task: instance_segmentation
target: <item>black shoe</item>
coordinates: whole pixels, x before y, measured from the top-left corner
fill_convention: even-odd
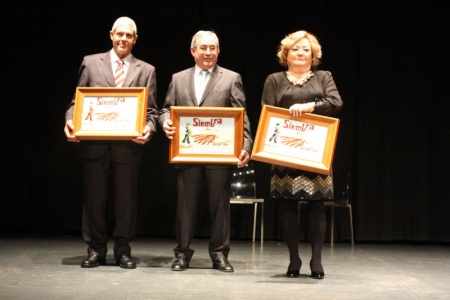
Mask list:
[[[316,279],[323,279],[325,276],[324,272],[311,272],[311,278]]]
[[[294,278],[299,277],[299,271],[297,270],[289,270],[286,272],[286,276],[290,278]]]
[[[171,270],[174,271],[182,271],[186,270],[189,266],[189,261],[187,261],[186,257],[182,256],[178,256],[171,266]]]
[[[302,263],[301,259],[300,262],[290,262],[289,266],[288,267],[288,271],[286,272],[286,276],[290,278],[294,278],[299,277],[299,273]]]
[[[101,257],[96,253],[92,253],[94,254],[90,254],[86,259],[81,262],[81,267],[84,268],[92,268],[97,267],[101,265],[105,265],[106,263],[106,259]]]
[[[136,267],[136,263],[132,260],[130,256],[126,255],[122,255],[120,259],[118,260],[116,260],[116,265],[122,267],[120,268],[131,269],[135,269]]]
[[[216,269],[223,272],[234,272],[234,268],[233,267],[228,261],[226,258],[222,258],[222,259],[215,260],[213,263],[213,269]]]
[[[323,279],[325,276],[322,265],[321,263],[317,263],[317,259],[314,264],[312,259],[310,262],[311,274],[311,278],[316,279]],[[319,271],[313,271],[313,269],[317,270],[321,270]]]

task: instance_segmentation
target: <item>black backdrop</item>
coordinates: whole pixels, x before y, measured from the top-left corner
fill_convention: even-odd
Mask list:
[[[2,186],[3,196],[0,212],[0,231],[7,232],[79,232],[81,225],[80,175],[74,144],[67,143],[63,131],[65,109],[75,89],[78,68],[84,54],[108,51],[111,47],[109,31],[115,19],[124,15],[132,17],[137,23],[139,39],[132,54],[156,66],[157,72],[159,106],[163,103],[171,74],[194,64],[188,48],[192,35],[199,29],[212,29],[218,34],[221,44],[219,65],[237,71],[242,75],[248,103],[248,113],[255,133],[259,118],[261,93],[265,77],[270,73],[281,70],[275,55],[279,41],[289,33],[303,28],[317,35],[322,44],[324,53],[321,68],[332,72],[344,102],[333,168],[338,189],[342,186],[346,170],[352,169],[355,241],[450,242],[448,173],[449,133],[446,115],[449,97],[444,85],[448,83],[448,33],[443,31],[446,18],[445,9],[422,1],[409,1],[404,5],[383,1],[366,1],[356,5],[351,1],[277,1],[270,4],[240,0],[216,1],[159,0],[114,2],[106,4],[78,1],[27,4],[17,1],[3,5],[1,51],[3,59],[1,126],[3,141]],[[176,197],[174,167],[168,163],[168,143],[160,130],[153,140],[145,146],[140,181],[138,231],[140,235],[172,237]],[[234,238],[251,238],[252,212],[250,207],[232,207],[232,232]],[[281,239],[276,202],[266,198],[266,239]],[[269,187],[268,164],[256,162],[258,197],[267,197]],[[208,214],[203,205],[197,236],[208,236]],[[337,214],[343,232],[338,238],[348,240],[345,214]]]

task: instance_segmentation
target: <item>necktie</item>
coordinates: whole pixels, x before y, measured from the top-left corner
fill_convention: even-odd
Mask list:
[[[198,87],[197,97],[197,101],[200,102],[205,88],[207,83],[207,77],[210,72],[207,70],[202,70],[200,71],[201,77],[199,81],[200,81]]]
[[[203,81],[205,84],[206,86],[206,82],[207,76],[209,73],[209,71],[207,70],[201,70],[202,77]]]
[[[118,60],[117,63],[118,65],[116,69],[114,74],[115,86],[117,87],[121,87],[125,77],[125,74],[123,66],[124,64],[123,60]]]

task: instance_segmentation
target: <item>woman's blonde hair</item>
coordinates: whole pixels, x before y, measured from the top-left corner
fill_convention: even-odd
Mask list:
[[[304,38],[308,39],[311,45],[312,55],[312,61],[311,68],[313,69],[319,65],[322,54],[321,46],[316,37],[312,34],[303,30],[301,30],[287,35],[281,42],[278,48],[277,56],[279,60],[278,62],[283,66],[287,67],[287,56],[288,52],[292,47],[294,45],[300,40]]]

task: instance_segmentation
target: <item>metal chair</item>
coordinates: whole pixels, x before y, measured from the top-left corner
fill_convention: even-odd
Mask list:
[[[256,198],[256,192],[255,173],[253,165],[250,161],[245,167],[241,168],[236,167],[233,171],[230,194],[230,204],[246,204],[254,206],[253,229],[253,237],[252,241],[255,242],[256,238],[256,224],[257,220],[258,204],[262,205],[261,206],[261,221],[260,228],[261,232],[260,236],[261,242],[261,247],[263,247],[264,237],[264,198]]]
[[[335,217],[335,207],[342,207],[348,209],[349,222],[350,226],[351,242],[352,246],[354,246],[354,235],[352,205],[350,199],[350,184],[351,176],[350,172],[347,172],[346,185],[345,187],[338,197],[336,197],[336,188],[334,195],[335,195],[334,199],[330,200],[325,200],[324,204],[331,207],[331,219],[330,238],[331,248],[335,247],[334,246],[334,240],[335,222],[336,224]],[[304,200],[300,200],[298,204],[298,217],[300,222],[300,214],[302,205],[306,205],[307,202]]]
[[[335,246],[334,245],[334,235],[335,215],[335,208],[340,207],[347,208],[348,210],[349,223],[350,227],[351,241],[352,246],[354,246],[354,235],[352,205],[350,199],[350,186],[351,176],[350,172],[347,172],[347,177],[345,189],[341,192],[340,196],[336,196],[336,192],[334,199],[330,201],[326,201],[326,205],[327,204],[331,206],[331,247]]]

